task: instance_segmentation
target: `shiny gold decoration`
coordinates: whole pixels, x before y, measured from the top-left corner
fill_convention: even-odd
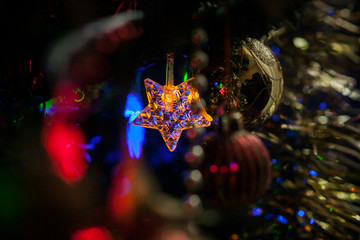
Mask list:
[[[256,127],[263,123],[273,115],[279,105],[281,99],[283,88],[283,79],[281,66],[277,59],[269,48],[256,39],[248,38],[244,41],[237,40],[233,42],[231,58],[231,74],[226,73],[226,68],[220,67],[215,71],[210,79],[213,78],[213,85],[210,98],[210,103],[215,110],[221,104],[225,104],[225,109],[229,111],[236,109],[243,115],[245,127],[251,129]]]

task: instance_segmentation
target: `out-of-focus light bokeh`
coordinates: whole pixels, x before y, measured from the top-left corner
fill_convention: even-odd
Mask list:
[[[105,227],[101,226],[96,226],[98,227],[92,227],[80,230],[77,231],[72,234],[71,240],[111,240],[113,239],[109,232]]]
[[[127,98],[125,106],[124,116],[129,118],[126,131],[126,140],[129,153],[130,157],[133,158],[139,159],[141,155],[142,151],[143,144],[145,139],[145,129],[141,127],[132,125],[131,123],[140,113],[143,108],[140,98],[135,95],[136,94],[128,93]]]
[[[55,172],[61,177],[64,182],[70,183],[82,179],[88,166],[85,155],[86,150],[80,146],[86,144],[85,137],[80,127],[61,119],[56,119],[49,127],[45,128],[44,135],[43,133],[44,142],[47,151],[53,164]]]

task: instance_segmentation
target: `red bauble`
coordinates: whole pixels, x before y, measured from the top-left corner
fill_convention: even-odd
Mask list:
[[[262,140],[255,135],[240,128],[240,114],[233,114],[222,118],[219,131],[210,134],[204,137],[204,160],[200,169],[202,173],[204,181],[204,187],[202,193],[204,200],[215,206],[234,208],[240,208],[252,203],[259,199],[266,191],[270,187],[272,168],[272,162],[268,151]]]

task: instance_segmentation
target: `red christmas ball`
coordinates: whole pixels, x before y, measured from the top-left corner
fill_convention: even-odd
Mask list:
[[[259,199],[268,189],[270,185],[272,172],[272,163],[269,152],[260,138],[253,134],[239,128],[241,115],[238,113],[221,118],[219,131],[211,133],[203,138],[204,160],[200,169],[203,176],[204,186],[201,194],[206,201],[213,205],[221,207],[240,208],[252,203]]]

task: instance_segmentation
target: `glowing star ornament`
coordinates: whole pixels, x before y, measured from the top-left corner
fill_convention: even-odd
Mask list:
[[[167,57],[166,76],[166,83],[165,87],[149,79],[144,80],[149,105],[133,120],[131,124],[159,130],[166,144],[170,151],[174,151],[181,135],[182,131],[194,127],[209,127],[213,118],[207,114],[205,110],[201,105],[198,90],[191,85],[191,83],[195,78],[191,78],[176,86],[173,85],[174,80],[173,75],[174,57],[173,53],[168,53]],[[195,112],[191,109],[193,104],[196,104],[201,107]]]

